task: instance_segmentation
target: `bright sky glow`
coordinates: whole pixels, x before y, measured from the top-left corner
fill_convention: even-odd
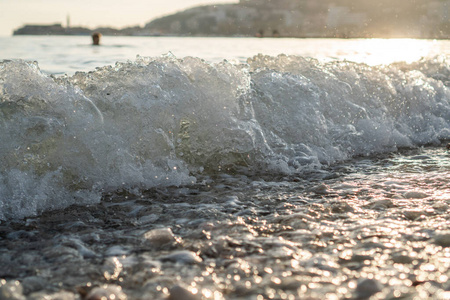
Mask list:
[[[130,26],[140,25],[141,26],[155,18],[166,15],[192,7],[200,5],[232,3],[237,3],[239,0],[75,0],[0,0],[0,36],[11,35],[14,30],[26,24],[49,24],[60,23],[65,26],[69,14],[71,26],[82,26],[92,28],[102,26],[106,26],[120,28]]]

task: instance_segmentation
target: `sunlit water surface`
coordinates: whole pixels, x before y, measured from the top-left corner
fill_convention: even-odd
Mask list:
[[[77,71],[88,71],[104,65],[113,65],[118,61],[135,60],[137,55],[153,57],[171,53],[180,59],[187,56],[199,57],[211,62],[219,62],[225,59],[234,62],[245,62],[248,58],[260,53],[275,56],[280,54],[295,55],[315,58],[326,61],[335,59],[366,63],[370,65],[385,64],[401,61],[409,62],[416,61],[423,57],[433,57],[439,55],[446,55],[450,53],[450,42],[446,40],[383,39],[316,39],[230,38],[150,37],[120,37],[104,36],[100,47],[91,45],[91,38],[87,36],[15,36],[13,37],[0,37],[0,59],[15,59],[19,58],[38,62],[44,72],[54,74],[72,74]]]

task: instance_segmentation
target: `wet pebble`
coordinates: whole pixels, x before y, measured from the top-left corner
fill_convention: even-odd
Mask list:
[[[406,219],[411,220],[415,220],[419,218],[419,217],[423,215],[423,211],[418,209],[414,209],[412,210],[405,210],[403,213]]]
[[[79,251],[78,250],[71,247],[61,246],[63,245],[59,245],[54,247],[49,247],[43,251],[44,256],[48,259],[54,261],[62,262],[75,261],[81,261],[83,258]]]
[[[434,237],[434,243],[440,246],[445,247],[450,247],[450,231],[446,230],[448,231],[442,231],[436,232],[435,236]]]
[[[309,190],[311,192],[318,194],[328,194],[329,192],[329,187],[325,184],[321,184],[319,185],[314,187]]]
[[[343,202],[337,201],[331,204],[331,211],[334,213],[341,213],[354,212],[354,208],[350,206],[347,202]]]
[[[149,242],[154,245],[159,246],[161,246],[165,244],[171,243],[176,241],[175,237],[171,229],[169,228],[157,228],[159,229],[154,229],[149,231],[144,234],[144,238]]]
[[[434,209],[439,212],[446,212],[449,208],[450,207],[446,204],[442,202],[439,202],[437,203],[432,206],[433,208]]]
[[[168,255],[162,257],[160,261],[166,261],[184,264],[194,264],[202,262],[202,258],[200,257],[194,252],[186,250],[182,250],[180,251],[176,251]]]
[[[222,200],[226,206],[231,207],[236,207],[241,208],[243,204],[239,199],[237,196],[226,196],[228,197],[224,197]]]
[[[428,197],[429,195],[423,192],[417,191],[410,191],[403,194],[403,197],[407,199],[422,199]]]
[[[126,294],[124,293],[123,292],[121,287],[116,285],[104,285],[102,286],[93,288],[87,295],[85,299],[88,300],[126,300],[127,298]]]
[[[168,300],[199,300],[202,298],[198,295],[195,295],[192,293],[187,289],[181,286],[177,285],[176,285],[169,290],[170,296],[169,294]]]
[[[301,229],[305,229],[308,228],[308,222],[314,222],[314,218],[308,215],[301,213],[294,213],[292,214],[286,215],[282,215],[275,218],[274,217],[274,222],[278,224],[289,225],[293,227]]]
[[[35,293],[32,294],[28,296],[27,297],[28,300],[44,300],[42,299],[49,300],[80,300],[81,298],[80,296],[72,293],[68,291],[62,291],[52,294],[48,294],[43,292]]]
[[[80,240],[75,238],[71,238],[63,242],[64,245],[67,246],[74,248],[75,248],[79,251],[80,255],[84,258],[92,258],[98,256],[92,250],[85,246],[83,242]]]
[[[413,262],[414,260],[414,258],[410,256],[402,254],[395,254],[393,255],[392,256],[392,260],[394,263],[403,264],[409,264]]]
[[[396,206],[395,205],[392,200],[388,199],[384,199],[382,200],[378,200],[368,204],[368,205],[364,206],[371,209],[379,210],[380,209],[392,208]]]
[[[365,279],[357,283],[356,292],[357,299],[367,299],[379,292],[381,291],[381,289],[380,285],[377,280],[371,279]]]
[[[22,282],[23,287],[24,291],[25,294],[29,294],[33,292],[39,291],[43,289],[47,286],[48,282],[44,278],[36,276],[31,276],[23,279]]]
[[[26,299],[24,295],[23,294],[23,288],[20,282],[18,281],[7,281],[3,279],[1,280],[0,281],[0,300],[24,300]]]

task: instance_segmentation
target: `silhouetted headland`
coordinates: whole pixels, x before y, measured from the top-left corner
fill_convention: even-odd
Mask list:
[[[15,31],[13,35],[89,35],[96,31],[106,35],[152,36],[158,35],[171,36],[241,36],[276,37],[363,38],[450,38],[450,0],[416,0],[412,6],[409,0],[375,0],[320,0],[241,0],[235,4],[212,5],[195,7],[175,14],[156,19],[148,23],[143,27],[137,26],[120,29],[108,28],[98,28],[93,30],[81,27],[69,27],[65,28],[59,24],[47,25],[27,25]]]

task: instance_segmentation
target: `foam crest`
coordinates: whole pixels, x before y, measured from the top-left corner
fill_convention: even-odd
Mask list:
[[[135,62],[120,63],[69,77],[50,77],[41,73],[36,63],[17,61],[0,61],[0,136],[2,143],[0,150],[0,219],[19,218],[74,204],[98,202],[103,193],[125,189],[137,193],[141,190],[162,185],[184,185],[194,183],[198,173],[229,172],[261,172],[298,173],[359,155],[365,155],[430,144],[438,144],[443,140],[450,139],[450,94],[446,85],[449,80],[448,65],[444,57],[416,63],[374,67],[348,62],[321,63],[315,60],[283,55],[276,57],[259,55],[240,65],[228,63],[209,64],[197,58],[178,59],[172,56],[153,58],[138,57]]]

